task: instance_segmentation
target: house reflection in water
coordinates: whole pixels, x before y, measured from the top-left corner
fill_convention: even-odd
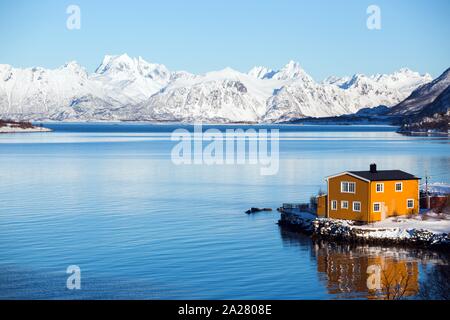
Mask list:
[[[330,294],[338,295],[338,298],[395,299],[407,298],[416,295],[419,290],[419,285],[418,278],[419,273],[417,261],[405,258],[395,253],[395,251],[389,252],[372,247],[364,246],[355,246],[316,241],[313,245],[312,253],[316,257],[318,269],[320,279],[324,280]]]

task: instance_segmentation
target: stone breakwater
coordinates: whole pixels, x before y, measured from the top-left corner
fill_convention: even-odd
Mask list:
[[[313,228],[312,232],[314,236],[336,240],[367,243],[382,244],[390,244],[413,245],[429,247],[444,246],[450,247],[450,238],[449,234],[439,233],[435,233],[422,229],[406,229],[392,228],[374,229],[362,226],[355,226],[349,225],[346,221],[327,219],[316,219],[312,222]]]
[[[309,213],[290,213],[282,212],[278,224],[291,230],[306,233],[310,235],[314,238],[319,238],[337,241],[356,243],[395,245],[402,245],[439,248],[445,247],[446,249],[450,248],[450,235],[445,233],[436,233],[423,229],[382,228],[374,228],[369,225],[356,225],[350,221],[330,219],[328,218],[319,218]]]
[[[300,215],[281,212],[280,219],[278,222],[279,225],[290,229],[294,231],[304,232],[305,233],[312,234],[314,230],[314,226],[313,222],[316,218],[313,214],[306,214]]]

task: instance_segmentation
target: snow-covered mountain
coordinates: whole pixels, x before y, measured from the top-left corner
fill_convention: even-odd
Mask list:
[[[248,73],[249,76],[259,79],[269,79],[283,81],[295,80],[299,80],[303,79],[309,81],[313,79],[301,68],[299,63],[291,60],[289,63],[279,70],[273,70],[269,68],[261,66],[255,67],[251,69]]]
[[[142,105],[139,112],[144,118],[154,120],[177,121],[253,122],[262,117],[266,110],[266,102],[272,93],[271,82],[260,80],[234,70],[227,68],[226,69],[191,78],[182,78],[176,79]]]
[[[443,114],[447,114],[450,110],[450,84],[445,90],[440,93],[438,97],[430,103],[424,107],[418,115],[418,117],[423,117],[432,116],[438,113]]]
[[[401,130],[409,132],[426,132],[430,131],[447,133],[449,129],[450,117],[450,67],[440,76],[431,82],[421,86],[415,90],[403,101],[389,110],[389,114],[403,117]]]
[[[450,84],[446,89],[439,94],[433,101],[421,108],[420,112],[404,117],[404,121],[401,130],[412,132],[440,132],[447,133],[449,132],[450,118]]]
[[[117,56],[106,56],[94,73],[89,74],[80,66],[73,62],[54,70],[39,68],[18,69],[7,65],[0,65],[0,117],[27,120],[127,120],[237,122],[272,122],[310,116],[316,117],[331,116],[353,113],[362,108],[381,105],[392,106],[403,100],[416,88],[430,81],[432,77],[403,69],[389,75],[361,76],[329,78],[320,84],[306,73],[297,62],[291,61],[278,71],[263,67],[255,67],[246,74],[229,68],[200,75],[196,75],[181,71],[170,72],[164,65],[149,63],[140,57],[132,58],[125,54]]]
[[[325,117],[353,113],[363,108],[382,105],[391,106],[401,101],[415,88],[432,80],[429,74],[421,75],[406,69],[401,69],[400,71],[387,75],[366,76],[361,74],[343,78],[331,77],[319,84],[307,75],[301,76],[299,81],[295,81],[277,91],[268,101],[268,111],[264,117],[264,121],[278,121],[309,116],[316,117]]]
[[[258,122],[265,119],[269,100],[280,87],[294,83],[314,83],[313,79],[300,68],[299,64],[292,61],[278,71],[263,67],[254,68],[247,75],[230,68],[209,73],[189,79],[184,78],[175,80],[157,94],[153,95],[139,111],[146,119],[170,121],[194,121],[237,122]]]
[[[141,58],[130,58],[127,54],[116,56],[106,56],[95,72],[89,75],[81,66],[74,62],[69,63],[59,69],[53,70],[38,68],[17,69],[7,65],[0,65],[0,116],[6,118],[33,120],[112,120],[127,119],[128,115],[121,112],[127,106],[140,104],[169,83],[172,77],[177,75],[168,71],[166,67],[162,65],[149,63]]]
[[[364,90],[364,87],[379,87],[385,90],[396,90],[403,94],[409,94],[416,88],[422,84],[430,82],[433,78],[428,74],[422,75],[407,68],[403,68],[391,74],[378,74],[370,76],[366,76],[362,74],[357,74],[351,77],[346,76],[341,78],[337,77],[330,77],[323,81],[324,84],[331,84],[336,85],[343,89],[359,88]]]
[[[417,114],[422,111],[422,109],[432,102],[443,92],[447,89],[450,84],[450,67],[439,76],[439,77],[432,81],[419,87],[415,90],[403,101],[395,106],[391,109],[390,113],[394,115],[412,115]]]
[[[248,72],[249,77],[250,76],[259,79],[267,79],[272,77],[275,72],[275,71],[266,67],[260,66],[258,66],[253,68]]]
[[[108,90],[108,95],[112,96],[116,99],[125,103],[138,103],[142,102],[168,84],[171,79],[171,73],[164,65],[148,63],[140,57],[138,58],[131,58],[125,54],[118,56],[105,56],[101,64],[90,78]]]
[[[66,105],[70,105],[71,101],[78,96],[82,96],[97,89],[90,86],[88,75],[84,69],[73,61],[55,70],[48,70],[40,68],[17,69],[7,65],[0,65],[0,112],[4,117],[10,115],[29,115],[32,117],[44,114],[53,114],[60,107]]]

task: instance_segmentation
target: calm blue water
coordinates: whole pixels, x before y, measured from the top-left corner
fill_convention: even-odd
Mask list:
[[[430,175],[432,181],[450,181],[450,140],[442,137],[408,137],[396,134],[394,127],[374,126],[254,126],[254,128],[277,128],[281,131],[279,172],[272,176],[262,176],[258,165],[174,165],[169,154],[176,143],[170,140],[170,132],[181,127],[192,130],[192,126],[139,124],[53,124],[47,124],[54,132],[44,133],[0,135],[0,298],[55,299],[95,298],[100,299],[138,298],[161,299],[326,299],[367,297],[367,291],[361,283],[365,283],[367,262],[374,258],[399,264],[417,265],[418,273],[417,287],[426,281],[426,272],[442,262],[441,256],[415,250],[337,246],[326,242],[314,243],[307,237],[283,231],[275,224],[278,218],[277,211],[247,216],[243,212],[252,206],[278,208],[282,202],[303,202],[325,185],[324,177],[345,170],[364,170],[374,161],[380,169],[400,169],[421,176]],[[71,291],[66,288],[66,267],[77,264],[81,269],[82,289]],[[213,126],[221,131],[237,126]],[[346,271],[343,265],[360,270]]]

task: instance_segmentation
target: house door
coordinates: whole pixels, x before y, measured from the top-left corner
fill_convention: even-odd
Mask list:
[[[386,219],[388,216],[388,206],[383,202],[382,201],[380,205],[381,207],[381,218],[380,216],[381,220],[382,220]]]

